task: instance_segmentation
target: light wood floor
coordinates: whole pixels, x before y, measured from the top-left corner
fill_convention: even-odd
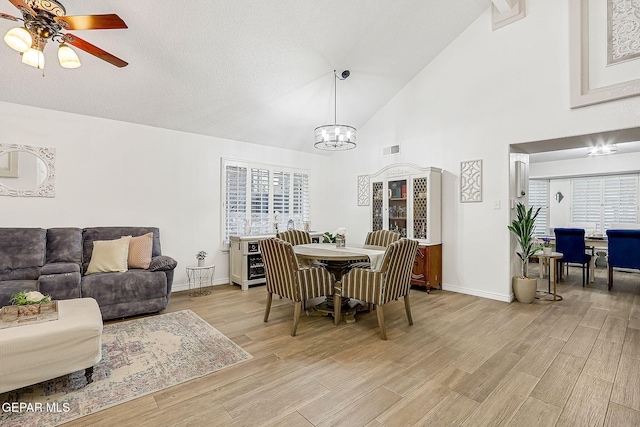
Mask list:
[[[440,425],[489,426],[640,426],[640,274],[616,273],[614,291],[606,290],[606,269],[598,268],[596,282],[582,289],[580,268],[572,267],[569,277],[559,284],[558,293],[564,296],[563,302],[531,304],[506,303],[434,289],[430,295],[416,288],[410,292],[414,325],[408,326],[401,300],[385,308],[389,340],[381,341],[375,313],[360,313],[355,324],[334,326],[331,317],[302,317],[296,338],[289,335],[294,306],[284,300],[275,299],[269,323],[262,322],[266,293],[262,285],[243,292],[236,286],[216,286],[210,296],[191,298],[184,293],[173,294],[167,311],[191,309],[254,356],[252,360],[69,423],[67,426],[318,426],[436,426]],[[546,279],[539,279],[539,289],[546,289]],[[538,273],[534,265],[529,273]]]

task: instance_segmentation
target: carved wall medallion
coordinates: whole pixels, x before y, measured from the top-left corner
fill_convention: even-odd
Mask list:
[[[460,177],[460,203],[475,202],[482,202],[482,160],[475,160],[473,161],[465,161],[461,162]]]
[[[608,0],[607,7],[608,43],[607,47],[608,51],[607,60],[608,64],[613,64],[640,57],[640,3],[636,0]]]
[[[369,206],[370,202],[370,193],[369,195],[370,187],[370,180],[369,175],[359,175],[358,178],[358,187],[357,191],[358,197],[358,206]]]

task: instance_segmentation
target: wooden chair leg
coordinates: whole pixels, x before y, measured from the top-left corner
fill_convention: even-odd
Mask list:
[[[376,309],[378,321],[381,332],[381,336],[383,340],[387,340],[386,327],[384,317],[384,311],[383,309],[384,305],[377,305]]]
[[[270,312],[270,310],[272,302],[272,298],[273,294],[270,292],[268,292],[267,297],[265,312],[264,317],[264,322],[267,322]]]
[[[405,308],[409,325],[413,325],[413,322],[411,312],[409,297],[409,294],[406,294],[404,297]]]
[[[292,329],[291,336],[295,336],[296,334],[297,329],[300,316],[302,303],[301,301],[297,301],[296,303],[295,301],[294,312],[294,316]]]
[[[334,295],[334,323],[337,327],[341,321],[341,297],[340,295],[337,291]]]

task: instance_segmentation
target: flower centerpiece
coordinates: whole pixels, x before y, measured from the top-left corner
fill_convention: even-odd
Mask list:
[[[48,295],[44,295],[37,291],[26,291],[17,292],[13,293],[10,300],[12,305],[16,306],[14,315],[18,317],[35,316],[39,315],[41,312],[41,304],[51,303],[51,297]]]
[[[204,266],[204,261],[206,257],[208,254],[206,251],[202,250],[196,254],[196,257],[198,261],[198,265],[199,267]]]
[[[540,240],[542,240],[542,249],[544,254],[549,255],[551,254],[552,250],[551,242],[551,238],[547,237],[544,237]]]

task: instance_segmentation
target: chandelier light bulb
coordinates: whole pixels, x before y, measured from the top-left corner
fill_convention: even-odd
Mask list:
[[[22,53],[25,52],[31,48],[33,41],[31,34],[25,28],[21,27],[11,28],[5,35],[4,38],[5,43],[10,47],[15,50]]]

